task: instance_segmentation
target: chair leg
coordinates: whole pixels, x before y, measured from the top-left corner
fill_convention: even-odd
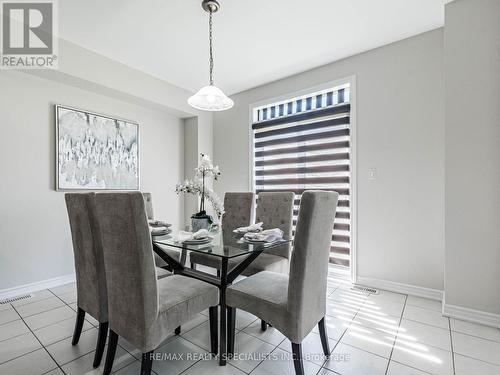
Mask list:
[[[175,332],[174,330],[175,335],[179,335],[181,332],[181,326],[178,326],[175,330]]]
[[[302,357],[302,349],[301,344],[291,343],[292,347],[293,357],[294,366],[296,375],[303,375],[305,374],[304,369]]]
[[[228,334],[227,347],[227,352],[230,359],[234,354],[235,336],[235,328],[236,312],[236,308],[231,307],[227,307],[227,330]]]
[[[191,263],[191,269],[196,270],[196,264],[192,262]]]
[[[111,372],[113,365],[114,359],[116,352],[118,339],[118,335],[112,330],[110,330],[109,335],[108,347],[103,374],[104,375],[109,375]]]
[[[82,330],[84,322],[85,314],[86,314],[84,310],[80,308],[78,308],[77,314],[77,318],[75,324],[73,336],[72,341],[72,345],[74,345],[78,344]]]
[[[217,269],[216,275],[218,276],[216,277],[220,277],[221,276],[221,272],[220,269]]]
[[[210,330],[211,348],[211,352],[215,357],[218,353],[218,306],[211,306],[209,309],[209,324]]]
[[[318,323],[318,327],[322,344],[323,350],[325,356],[329,357],[330,353],[329,343],[328,338],[327,332],[325,324],[325,318],[323,317]]]
[[[108,322],[104,322],[106,323],[100,323],[99,326],[98,336],[97,340],[96,351],[94,356],[93,367],[95,368],[99,367],[103,356],[106,340],[108,332]]]
[[[262,331],[266,331],[268,327],[267,321],[266,323],[264,320],[261,320],[261,329]]]
[[[150,375],[152,370],[152,367],[154,350],[146,353],[142,353],[141,371],[141,375]]]

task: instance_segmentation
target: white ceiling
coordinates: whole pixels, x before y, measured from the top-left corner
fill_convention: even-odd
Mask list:
[[[215,59],[215,83],[227,93],[235,93],[399,40],[442,26],[444,22],[444,0],[220,0],[222,10],[214,15]],[[84,47],[181,87],[194,91],[208,83],[207,14],[201,9],[201,0],[59,0],[59,32],[61,37]]]

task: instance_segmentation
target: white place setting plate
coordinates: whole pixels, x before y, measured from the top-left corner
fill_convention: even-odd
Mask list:
[[[211,237],[206,237],[208,238],[196,239],[192,239],[183,241],[182,243],[185,244],[190,245],[188,244],[194,245],[205,244],[210,242],[214,239]]]
[[[242,240],[244,242],[246,242],[252,244],[257,244],[272,243],[264,240],[258,240],[248,239],[243,237]]]

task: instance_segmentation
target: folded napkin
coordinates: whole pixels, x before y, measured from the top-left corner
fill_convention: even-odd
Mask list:
[[[284,233],[281,229],[277,228],[273,228],[275,229],[262,230],[264,231],[257,233],[247,233],[244,235],[244,239],[251,241],[252,241],[274,242],[283,239],[283,235]]]
[[[169,227],[173,224],[170,224],[160,220],[154,220],[150,219],[149,218],[148,223],[151,227]]]
[[[175,242],[183,242],[191,240],[199,240],[207,238],[212,238],[209,236],[209,232],[205,229],[201,229],[194,233],[184,231],[180,231],[177,235],[175,239]]]
[[[260,223],[253,224],[249,226],[245,227],[236,228],[233,232],[238,233],[253,233],[262,231],[262,228],[263,222],[258,222]]]

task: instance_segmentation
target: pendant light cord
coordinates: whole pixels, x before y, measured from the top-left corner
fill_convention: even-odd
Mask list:
[[[209,16],[209,74],[210,84],[212,87],[213,83],[213,70],[214,66],[213,53],[213,37],[212,32],[213,24],[212,17],[213,13],[210,9]]]

